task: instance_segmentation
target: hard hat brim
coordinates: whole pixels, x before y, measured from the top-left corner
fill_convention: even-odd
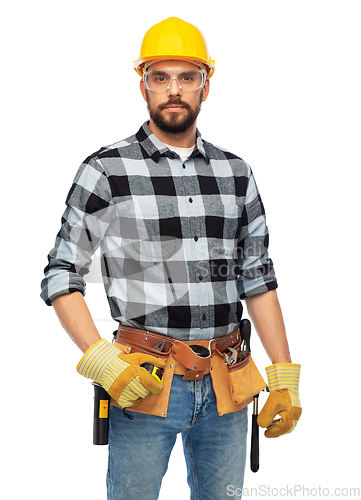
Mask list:
[[[155,61],[172,60],[176,60],[192,62],[192,61],[203,64],[207,69],[207,77],[210,78],[214,74],[215,68],[215,60],[208,60],[206,61],[202,59],[193,56],[185,57],[186,56],[166,55],[163,56],[159,55],[153,56],[141,57],[134,61],[133,66],[134,69],[140,77],[143,77],[143,67],[146,62]]]

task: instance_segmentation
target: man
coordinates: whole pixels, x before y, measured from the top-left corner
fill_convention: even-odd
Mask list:
[[[273,364],[267,370],[270,396],[259,417],[259,424],[267,428],[266,436],[273,437],[292,431],[301,413],[298,392],[299,365],[292,364],[276,290],[277,284],[272,262],[268,255],[268,235],[263,206],[250,167],[238,157],[203,140],[195,126],[202,103],[208,98],[214,67],[202,35],[196,27],[176,18],[170,18],[152,27],[144,37],[140,57],[133,66],[141,77],[140,90],[147,103],[150,119],[134,136],[98,151],[86,159],[75,177],[54,249],[50,253],[42,288],[42,299],[53,306],[64,328],[84,354],[77,367],[80,374],[101,384],[111,396],[109,439],[108,499],[157,499],[177,433],[182,435],[192,499],[218,499],[226,497],[230,485],[239,492],[242,488],[246,457],[247,405],[265,384],[247,353],[243,352],[239,329],[242,313],[241,299],[245,299],[250,317]],[[120,325],[113,345],[100,337],[83,298],[85,288],[84,275],[88,272],[92,253],[100,246],[102,253],[102,275],[112,316]],[[144,365],[159,367],[149,371]],[[278,412],[282,419],[273,420]]]

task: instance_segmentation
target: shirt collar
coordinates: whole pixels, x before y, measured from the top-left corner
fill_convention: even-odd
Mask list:
[[[170,151],[168,147],[163,143],[153,134],[148,125],[148,122],[144,122],[139,130],[136,135],[137,140],[139,141],[140,145],[144,152],[144,158],[150,158],[157,163],[161,156],[167,156]],[[201,155],[205,158],[206,162],[209,163],[209,158],[206,152],[206,149],[200,133],[197,128],[196,133],[196,145],[194,150],[191,156],[191,158]]]

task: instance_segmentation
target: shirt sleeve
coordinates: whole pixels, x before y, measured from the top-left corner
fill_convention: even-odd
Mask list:
[[[240,265],[240,273],[237,282],[237,287],[240,298],[242,299],[272,290],[278,287],[272,260],[268,256],[269,237],[264,207],[251,169],[245,199],[242,215],[242,226],[238,246],[238,257]]]
[[[60,230],[56,237],[55,245],[48,255],[48,264],[44,270],[45,276],[41,283],[41,297],[48,306],[56,297],[78,291],[84,295],[86,287],[84,276],[89,270],[93,254],[99,245],[100,241],[99,224],[99,215],[109,206],[111,199],[111,192],[108,179],[100,163],[93,157],[89,157],[80,166],[66,200],[66,209],[62,217]]]

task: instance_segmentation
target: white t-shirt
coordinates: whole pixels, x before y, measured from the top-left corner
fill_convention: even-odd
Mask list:
[[[167,144],[165,144],[170,150],[176,152],[181,158],[183,162],[191,155],[195,147],[195,145],[189,148],[181,148],[173,146],[171,146]]]

